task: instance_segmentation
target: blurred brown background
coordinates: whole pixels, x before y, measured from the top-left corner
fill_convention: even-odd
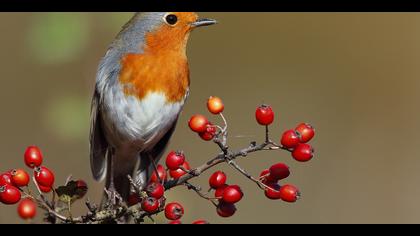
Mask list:
[[[315,140],[316,156],[310,163],[297,163],[286,152],[267,152],[254,154],[247,159],[242,159],[238,162],[255,175],[270,164],[283,161],[290,165],[292,174],[285,182],[298,185],[304,197],[296,204],[268,200],[254,185],[226,166],[219,167],[229,173],[229,182],[243,186],[245,197],[238,205],[237,215],[228,219],[220,219],[212,206],[181,186],[168,194],[169,200],[178,200],[186,206],[185,223],[202,217],[213,223],[420,223],[420,217],[420,171],[419,131],[420,127],[420,14],[392,13],[202,13],[201,16],[215,18],[220,24],[193,32],[188,49],[192,82],[191,93],[170,146],[171,149],[183,149],[193,166],[199,165],[216,153],[216,146],[202,141],[186,127],[187,118],[194,113],[207,113],[204,100],[211,95],[223,97],[226,107],[226,115],[230,121],[231,147],[242,147],[252,140],[263,140],[263,129],[254,121],[254,108],[262,102],[271,104],[277,113],[276,122],[272,129],[272,135],[276,140],[284,130],[304,121],[312,123],[318,129]],[[68,174],[87,180],[90,187],[89,196],[96,201],[100,200],[102,186],[91,179],[88,156],[89,108],[97,64],[121,26],[132,14],[125,13],[0,13],[0,68],[1,74],[0,171],[23,166],[23,151],[27,145],[36,144],[43,149],[46,165],[56,171],[56,182],[63,183]],[[0,206],[0,223],[20,223],[14,206]],[[74,215],[84,213],[83,203],[77,203]],[[196,183],[206,187],[209,173]],[[235,139],[234,135],[246,135]]]

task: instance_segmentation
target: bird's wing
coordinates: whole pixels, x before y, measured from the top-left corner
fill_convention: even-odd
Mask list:
[[[92,100],[91,107],[91,115],[90,138],[90,160],[92,173],[94,177],[97,181],[103,180],[105,176],[106,172],[106,157],[108,149],[108,144],[104,135],[101,123],[102,121],[101,117],[100,104],[100,97],[96,89],[95,90]]]

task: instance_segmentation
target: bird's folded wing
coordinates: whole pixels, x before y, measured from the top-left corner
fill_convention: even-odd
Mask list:
[[[98,181],[103,180],[106,174],[106,156],[108,149],[108,144],[104,135],[101,123],[102,121],[101,117],[100,104],[100,98],[98,93],[95,88],[95,91],[92,99],[91,108],[91,115],[90,138],[90,160],[92,173],[94,178]]]

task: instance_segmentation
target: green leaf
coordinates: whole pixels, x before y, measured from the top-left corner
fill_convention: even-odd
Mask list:
[[[58,187],[56,190],[56,192],[58,196],[60,201],[67,203],[70,202],[72,203],[77,200],[82,198],[86,193],[88,189],[88,188],[84,181],[83,181],[77,180],[79,181],[69,181],[67,185]]]

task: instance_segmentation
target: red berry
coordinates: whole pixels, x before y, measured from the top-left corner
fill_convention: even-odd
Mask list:
[[[78,199],[79,199],[83,198],[86,194],[88,190],[88,187],[86,182],[82,180],[78,180],[76,181],[77,195]]]
[[[9,170],[8,172],[2,173],[0,176],[0,187],[6,185],[13,185],[12,180],[12,176]]]
[[[168,224],[174,225],[181,224],[183,223],[179,220],[172,220],[174,221],[170,221]]]
[[[29,174],[25,171],[21,169],[11,170],[12,182],[12,184],[17,187],[21,187],[28,186],[30,179],[30,178]]]
[[[262,125],[266,126],[271,124],[273,122],[274,118],[274,113],[271,107],[267,105],[260,105],[256,110],[255,114],[257,122],[261,125]]]
[[[265,196],[270,199],[275,200],[280,199],[281,197],[280,190],[281,186],[277,183],[274,183],[266,185],[271,188],[265,188]]]
[[[215,126],[211,123],[209,121],[209,124],[207,124],[206,131],[204,132],[199,133],[199,135],[203,140],[208,141],[212,140],[213,139],[215,135],[217,130]]]
[[[218,198],[220,198],[221,199],[223,195],[224,191],[229,185],[225,184],[224,185],[216,189],[215,193],[215,197]]]
[[[191,223],[194,224],[208,224],[210,223],[205,220],[197,220]]]
[[[295,129],[300,135],[300,142],[305,143],[309,142],[314,136],[315,134],[315,130],[310,124],[304,123],[300,123]]]
[[[216,189],[217,189],[225,185],[226,183],[227,177],[225,173],[221,171],[217,171],[211,175],[209,179],[209,184],[211,188]]]
[[[7,205],[11,205],[15,204],[20,201],[21,197],[21,193],[20,193],[19,189],[14,186],[10,185],[5,185],[0,187],[0,202]]]
[[[146,192],[149,197],[153,197],[154,198],[159,199],[164,196],[164,192],[165,190],[163,185],[157,182],[149,184],[146,188]]]
[[[189,126],[191,130],[198,133],[205,132],[207,128],[207,125],[209,122],[205,116],[197,114],[192,116],[189,121]]]
[[[87,189],[88,188],[87,183],[83,180],[77,180],[76,183],[76,187],[79,188],[86,188]]]
[[[282,163],[278,163],[273,165],[272,165],[269,170],[270,172],[270,176],[271,178],[276,180],[276,181],[287,178],[290,174],[289,168],[286,164]]]
[[[224,111],[224,105],[222,101],[219,97],[212,96],[208,99],[207,103],[207,107],[209,111],[213,114],[218,114]]]
[[[152,197],[147,197],[146,199],[145,197],[141,203],[142,210],[143,210],[148,213],[153,213],[157,211],[159,207],[159,203],[157,199]]]
[[[294,130],[288,130],[284,132],[280,141],[283,146],[288,149],[291,149],[297,146],[300,142],[300,137],[299,133]]]
[[[286,184],[287,185],[283,185],[280,189],[280,196],[283,201],[290,202],[294,202],[300,198],[300,193],[297,187],[296,187],[292,185]]]
[[[260,181],[265,184],[276,183],[277,181],[277,179],[273,178],[270,174],[270,170],[268,169],[266,169],[262,171],[260,175]]]
[[[178,179],[187,173],[188,172],[186,172],[180,168],[176,170],[172,170],[169,172],[171,177],[174,179]],[[185,161],[182,166],[184,170],[190,170],[190,166],[188,162],[186,161]]]
[[[184,212],[183,206],[176,202],[172,202],[172,203],[167,204],[165,208],[165,215],[167,219],[172,220],[177,220],[179,219],[183,216]]]
[[[43,167],[36,167],[34,171],[35,180],[36,180],[38,184],[43,186],[46,187],[52,187],[54,184],[54,180],[55,180],[53,172],[48,169],[48,168],[41,166]]]
[[[34,146],[29,146],[25,151],[24,155],[24,159],[25,163],[28,167],[33,168],[40,166],[41,166],[43,159],[43,157],[41,151],[38,147]]]
[[[292,153],[293,158],[298,161],[303,162],[309,161],[313,157],[314,151],[313,147],[310,145],[305,143],[301,143],[296,147]]]
[[[230,185],[227,187],[231,186],[230,187],[234,188],[239,191],[243,191],[241,189],[238,185]]]
[[[37,206],[34,201],[28,198],[24,198],[19,204],[17,210],[20,217],[25,220],[34,218],[36,215],[37,210]]]
[[[217,214],[222,217],[230,217],[234,215],[236,211],[236,208],[234,204],[228,203],[221,201],[220,201],[217,208]]]
[[[47,193],[51,192],[52,188],[53,187],[39,185],[38,186],[41,192],[46,193]]]
[[[214,134],[207,132],[202,132],[204,133],[199,133],[200,138],[204,140],[205,141],[210,141],[214,138]]]
[[[142,199],[141,198],[139,194],[135,193],[130,193],[130,195],[129,195],[127,200],[128,206],[132,206],[137,204],[141,202]]]
[[[158,164],[156,168],[158,173],[158,174],[157,176],[156,171],[153,171],[152,176],[151,174],[150,182],[159,182],[159,180],[160,177],[160,180],[165,181],[167,180],[167,174],[164,167],[163,166],[159,164],[159,166]],[[159,177],[158,179],[158,175],[159,175]]]
[[[176,151],[171,151],[167,156],[166,161],[166,165],[169,170],[177,170],[185,161],[185,155],[180,151],[174,152]]]
[[[231,203],[233,204],[238,202],[242,199],[243,195],[243,193],[239,186],[235,185],[231,185],[226,188],[223,193],[222,200],[227,203]]]

